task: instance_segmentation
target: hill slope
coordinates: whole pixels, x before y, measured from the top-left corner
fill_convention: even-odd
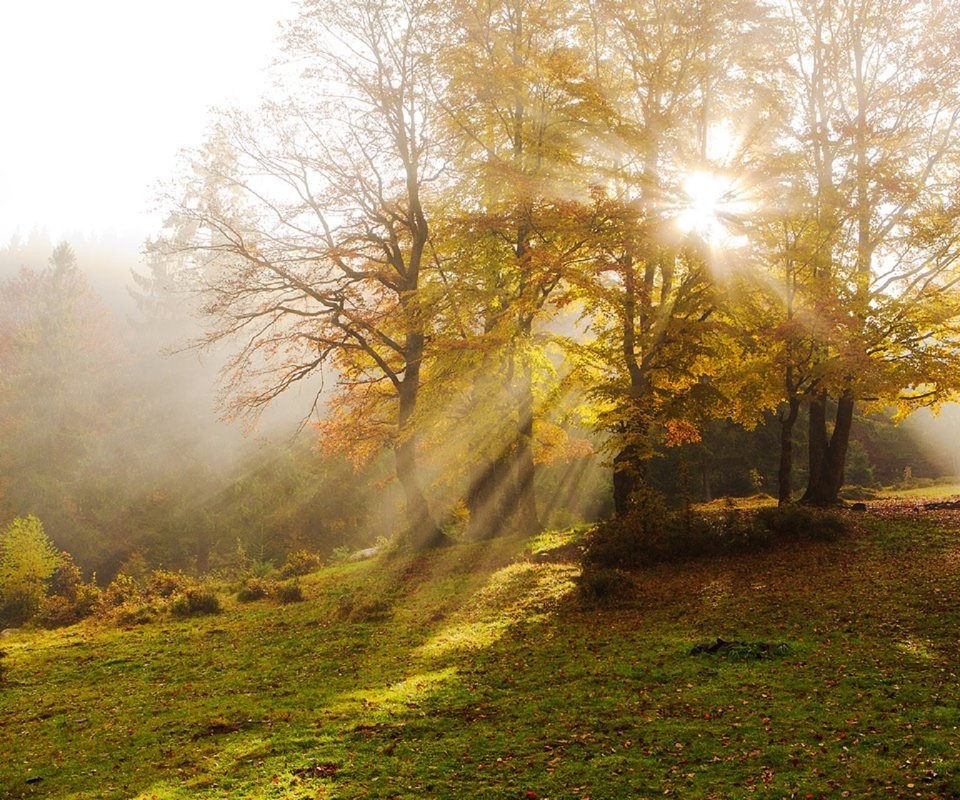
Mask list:
[[[266,602],[228,608],[221,616],[121,630],[78,627],[56,634],[18,634],[0,641],[8,671],[0,706],[0,798],[531,798],[960,797],[960,683],[956,675],[960,644],[960,516],[878,512],[863,519],[860,532],[842,543],[793,545],[758,555],[701,561],[639,573],[636,598],[618,608],[585,608],[575,599],[576,564],[564,559],[563,539],[463,545],[421,557],[397,556],[325,569],[305,581],[307,602],[279,607]],[[762,660],[690,654],[691,646],[718,637],[789,644],[789,654]]]

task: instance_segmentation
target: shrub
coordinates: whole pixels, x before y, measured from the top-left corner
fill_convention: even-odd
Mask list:
[[[51,578],[61,563],[60,555],[47,536],[39,519],[33,516],[14,519],[0,535],[0,619],[9,624],[17,625],[27,622],[36,614],[45,595]]]
[[[577,589],[581,601],[587,604],[609,605],[632,597],[636,590],[636,583],[630,575],[620,570],[602,567],[596,567],[592,566],[584,569],[578,580]]]
[[[834,511],[799,505],[786,505],[781,507],[760,509],[757,513],[758,517],[768,529],[781,538],[805,538],[824,541],[835,541],[849,530],[848,522],[839,514]]]
[[[195,585],[187,588],[181,593],[177,594],[170,605],[170,610],[173,615],[179,617],[187,617],[220,613],[221,607],[219,599],[213,590],[201,585]]]
[[[263,579],[269,577],[276,572],[276,565],[270,560],[250,559],[247,569],[248,574],[254,577]]]
[[[352,591],[344,591],[337,599],[337,614],[340,619],[352,622],[374,622],[389,619],[393,610],[393,604],[387,596],[371,597],[362,597],[357,590]]]
[[[241,586],[237,593],[237,599],[242,602],[251,602],[262,599],[268,596],[269,592],[268,584],[264,580],[257,578],[248,578]]]
[[[96,607],[96,613],[100,616],[107,616],[115,609],[125,604],[142,602],[143,597],[141,591],[136,581],[130,576],[123,573],[118,573],[110,584],[100,593],[100,597]]]
[[[161,609],[146,599],[140,598],[127,601],[112,609],[111,618],[114,623],[122,627],[132,627],[151,623],[159,619],[161,615]]]
[[[332,564],[340,564],[348,562],[352,556],[352,552],[351,548],[345,545],[341,545],[334,548],[331,553],[329,559]]]
[[[587,547],[586,562],[614,568],[636,568],[652,558],[657,561],[657,554],[665,550],[670,533],[670,517],[662,495],[646,488],[636,494],[632,505],[627,514],[600,523],[595,529]]]
[[[849,530],[846,520],[835,512],[801,506],[787,506],[779,508],[764,508],[754,511],[732,509],[722,512],[668,511],[662,498],[649,490],[640,495],[626,515],[599,523],[588,542],[585,557],[587,565],[617,569],[633,569],[657,563],[678,561],[712,554],[753,552],[764,548],[779,540],[803,538],[815,540],[833,541]]]
[[[48,596],[42,600],[33,621],[42,627],[52,629],[73,624],[91,615],[94,611],[100,599],[101,592],[95,584],[82,582],[82,574],[69,553],[63,550],[60,554],[61,562],[51,578]]]
[[[76,623],[79,618],[76,613],[74,604],[66,598],[58,595],[52,595],[43,599],[33,621],[37,625],[50,629],[63,627]]]
[[[392,613],[393,609],[392,603],[386,598],[373,599],[354,607],[349,617],[352,622],[379,622],[389,619]]]
[[[288,554],[287,558],[280,571],[280,578],[291,578],[306,575],[316,571],[322,567],[323,562],[321,557],[317,554],[307,550],[301,549]]]
[[[65,551],[60,551],[60,563],[51,577],[49,589],[49,595],[65,598],[72,601],[76,599],[79,591],[84,584],[81,571],[70,554]]]
[[[145,582],[147,595],[162,598],[169,598],[178,593],[182,593],[195,584],[193,579],[181,572],[174,572],[161,569],[157,569],[148,574]]]
[[[279,583],[274,587],[273,594],[274,598],[280,603],[285,604],[304,601],[304,596],[300,584],[295,581],[292,580]]]
[[[74,610],[77,620],[84,619],[94,614],[100,600],[101,591],[94,582],[81,584],[77,591],[74,601]]]
[[[84,585],[73,600],[57,595],[50,595],[42,601],[33,622],[41,627],[52,629],[68,626],[76,623],[92,614],[98,598],[99,594],[95,587]]]

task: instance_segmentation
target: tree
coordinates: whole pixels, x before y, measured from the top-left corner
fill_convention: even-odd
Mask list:
[[[547,372],[542,367],[543,338],[537,324],[546,316],[548,302],[570,266],[580,257],[584,240],[578,229],[579,200],[587,194],[578,159],[585,125],[583,55],[568,33],[574,21],[573,7],[555,0],[490,0],[480,3],[454,3],[448,12],[449,40],[442,59],[447,78],[441,101],[456,150],[456,196],[445,254],[456,266],[450,286],[457,307],[477,312],[451,321],[454,339],[469,339],[481,355],[467,389],[473,423],[468,429],[475,442],[466,500],[474,532],[485,536],[513,522],[521,533],[531,534],[541,527],[534,489],[536,430],[542,410],[535,390]]]
[[[80,270],[71,247],[64,242],[56,247],[45,270],[25,268],[0,286],[0,374],[4,375],[5,391],[0,397],[0,474],[8,479],[7,502],[12,514],[40,513],[57,544],[89,560],[101,547],[96,519],[105,508],[115,508],[116,487],[101,493],[95,488],[101,471],[92,466],[104,432],[120,415],[115,379],[122,357],[114,320]]]
[[[327,435],[394,449],[397,477],[405,492],[407,528],[418,543],[436,543],[444,538],[429,509],[419,473],[416,413],[430,330],[433,281],[430,275],[431,214],[440,197],[444,167],[430,95],[436,41],[431,38],[431,5],[423,0],[331,2],[307,0],[285,37],[286,69],[297,70],[296,82],[282,101],[266,102],[256,119],[237,111],[220,114],[213,139],[190,163],[191,176],[178,191],[174,220],[179,235],[167,239],[167,253],[189,255],[210,325],[205,342],[234,341],[238,347],[224,374],[225,403],[232,412],[255,414],[289,387],[329,368],[335,373],[339,388],[334,413],[321,427]]]
[[[644,479],[646,461],[660,446],[697,437],[697,424],[719,398],[709,374],[722,363],[715,359],[722,281],[701,230],[684,237],[676,222],[690,202],[702,202],[703,187],[691,186],[692,178],[708,176],[710,187],[722,186],[722,169],[732,172],[738,164],[715,165],[709,145],[715,110],[724,101],[731,111],[740,104],[762,123],[764,95],[742,77],[761,18],[754,3],[718,4],[677,0],[665,3],[624,3],[613,1],[590,4],[590,30],[596,84],[605,88],[605,99],[595,115],[590,160],[602,180],[596,183],[595,258],[575,292],[585,307],[597,340],[581,353],[595,380],[594,396],[604,410],[599,419],[612,434],[615,509],[623,515]],[[718,209],[733,183],[727,178],[726,187],[712,198]]]
[[[956,54],[960,16],[952,5],[911,0],[793,0],[782,8],[792,47],[788,104],[794,111],[784,144],[803,156],[791,180],[797,194],[806,194],[805,228],[798,267],[805,270],[808,356],[791,366],[787,401],[803,392],[809,405],[809,478],[803,501],[822,506],[838,501],[851,429],[857,402],[917,404],[942,402],[956,387],[954,359],[959,306],[956,301],[958,207],[955,176],[960,160],[960,68]],[[827,428],[828,403],[832,398],[837,411],[831,431]]]

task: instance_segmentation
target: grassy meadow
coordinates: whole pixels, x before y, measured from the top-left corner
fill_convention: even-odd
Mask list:
[[[22,631],[0,638],[5,675],[0,694],[0,797],[168,800],[192,798],[397,799],[431,798],[613,800],[620,798],[960,798],[960,511],[919,512],[901,501],[856,517],[856,531],[841,542],[793,542],[756,554],[706,559],[640,571],[631,596],[601,605],[582,603],[576,589],[582,532],[551,533],[529,542],[508,538],[453,547],[424,555],[395,554],[323,569],[302,580],[306,601],[281,606],[267,600],[242,605],[226,597],[221,615],[121,629],[88,623],[53,633]],[[719,638],[787,644],[783,656],[760,659],[690,653],[692,646]]]

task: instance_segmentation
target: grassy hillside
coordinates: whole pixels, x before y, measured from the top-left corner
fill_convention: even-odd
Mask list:
[[[398,556],[326,569],[305,580],[306,603],[230,605],[217,617],[149,625],[126,631],[82,626],[58,633],[20,633],[0,640],[8,673],[0,697],[0,798],[498,798],[681,798],[960,797],[960,603],[960,515],[879,511],[862,518],[857,534],[844,542],[796,544],[752,556],[701,561],[639,573],[636,596],[619,607],[589,608],[577,602],[569,536],[546,536],[532,544],[511,540],[462,546],[420,557]],[[783,657],[756,660],[689,654],[692,646],[718,637],[789,644]]]

